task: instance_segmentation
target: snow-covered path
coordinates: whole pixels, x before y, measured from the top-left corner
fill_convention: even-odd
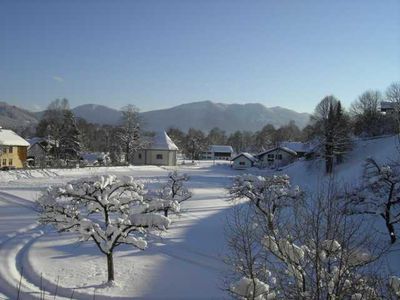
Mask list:
[[[46,299],[54,299],[55,292],[58,299],[70,299],[72,292],[75,299],[93,299],[94,293],[97,299],[130,299],[134,298],[159,299],[197,298],[218,299],[227,297],[221,287],[225,266],[222,260],[224,249],[224,226],[227,209],[230,205],[225,190],[235,172],[226,166],[217,166],[212,168],[188,167],[180,171],[189,173],[191,177],[190,185],[195,197],[185,203],[183,215],[174,217],[174,223],[168,232],[155,237],[148,250],[140,251],[123,245],[116,253],[115,258],[117,287],[105,287],[106,269],[105,259],[91,243],[77,243],[77,237],[71,234],[59,234],[46,227],[38,227],[33,204],[39,192],[50,184],[63,183],[78,176],[92,176],[93,172],[86,173],[80,172],[49,173],[52,177],[43,176],[42,178],[26,176],[15,181],[2,184],[0,195],[0,266],[0,297],[8,299],[16,299],[18,285],[22,275],[20,299],[40,299],[40,285],[46,290]],[[154,182],[169,172],[161,168],[148,167],[135,169],[129,168],[112,170],[114,174],[131,175]]]

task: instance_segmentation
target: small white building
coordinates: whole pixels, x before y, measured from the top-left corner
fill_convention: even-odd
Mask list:
[[[213,160],[231,160],[234,152],[232,147],[228,145],[211,145],[208,150],[202,153],[202,159]]]
[[[257,161],[257,159],[252,155],[246,152],[243,152],[232,158],[232,163],[233,161],[232,167],[235,169],[247,169],[253,167]]]
[[[165,130],[161,132],[157,132],[145,148],[134,153],[132,160],[133,164],[138,165],[155,165],[176,166],[177,162],[177,152],[179,149],[166,133]]]
[[[285,166],[285,165],[289,164],[294,161],[297,157],[297,153],[294,151],[285,147],[276,147],[272,149],[270,149],[257,155],[258,160],[259,159],[261,167],[272,167],[272,168]]]

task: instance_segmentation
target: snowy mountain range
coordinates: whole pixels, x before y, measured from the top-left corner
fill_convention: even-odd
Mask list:
[[[171,108],[142,112],[141,116],[143,120],[145,129],[150,130],[154,130],[167,129],[171,127],[178,128],[186,132],[190,128],[200,129],[204,131],[208,131],[216,126],[230,133],[238,130],[257,131],[267,124],[271,124],[277,127],[284,125],[293,120],[301,129],[307,124],[310,115],[306,113],[299,113],[292,110],[279,107],[274,107],[268,108],[263,105],[258,103],[238,104],[226,104],[216,103],[209,101],[203,101],[179,105]],[[74,115],[92,123],[116,125],[120,121],[121,115],[120,111],[106,106],[93,104],[85,104],[73,108]],[[3,103],[0,107],[0,125],[7,127],[24,123],[35,125],[40,119],[43,112],[32,113],[14,106]]]

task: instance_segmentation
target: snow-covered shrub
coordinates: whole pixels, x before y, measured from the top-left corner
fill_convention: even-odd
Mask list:
[[[60,232],[74,232],[80,235],[81,240],[94,242],[102,253],[107,256],[108,276],[108,281],[114,280],[113,252],[115,248],[121,244],[129,244],[141,250],[147,248],[146,233],[151,229],[163,230],[167,229],[170,223],[170,219],[158,213],[159,209],[151,205],[143,196],[145,192],[143,184],[130,177],[120,178],[110,175],[73,181],[62,187],[50,187],[38,200],[39,212],[39,222],[52,225]]]
[[[268,287],[267,291],[274,294],[275,299],[376,299],[388,292],[382,292],[380,275],[373,270],[372,265],[387,249],[372,235],[368,233],[368,224],[362,219],[354,219],[343,210],[342,202],[332,185],[322,187],[318,195],[308,195],[295,188],[291,188],[288,176],[259,177],[248,175],[236,177],[230,191],[234,199],[249,200],[238,205],[233,209],[234,213],[228,220],[228,245],[231,252],[226,262],[232,266],[234,273],[231,277],[229,291],[239,298],[252,299],[264,299],[254,292],[255,282],[259,282]]]
[[[188,174],[180,174],[176,171],[169,173],[167,183],[162,186],[161,189],[153,199],[150,205],[157,207],[164,212],[164,216],[168,217],[168,212],[171,211],[175,212],[179,212],[180,208],[180,203],[184,202],[192,197],[192,193],[188,190],[185,184],[189,179]]]
[[[244,299],[265,300],[275,299],[275,293],[269,291],[269,285],[261,281],[256,278],[253,279],[245,277],[242,277],[241,279],[231,284],[230,291],[235,295],[240,297]]]

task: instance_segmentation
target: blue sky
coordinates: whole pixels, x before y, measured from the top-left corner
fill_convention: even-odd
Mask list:
[[[72,106],[88,103],[94,103],[119,108],[129,103],[134,104],[143,111],[168,107],[189,102],[207,100],[226,103],[258,102],[268,106],[282,106],[302,112],[311,112],[317,103],[327,94],[335,94],[347,106],[361,93],[368,89],[385,89],[390,83],[400,80],[400,1],[381,0],[289,1],[283,0],[267,1],[201,0],[159,1],[119,0],[115,1],[87,0],[10,1],[0,0],[0,100],[30,109],[43,109],[55,98],[68,98]]]

